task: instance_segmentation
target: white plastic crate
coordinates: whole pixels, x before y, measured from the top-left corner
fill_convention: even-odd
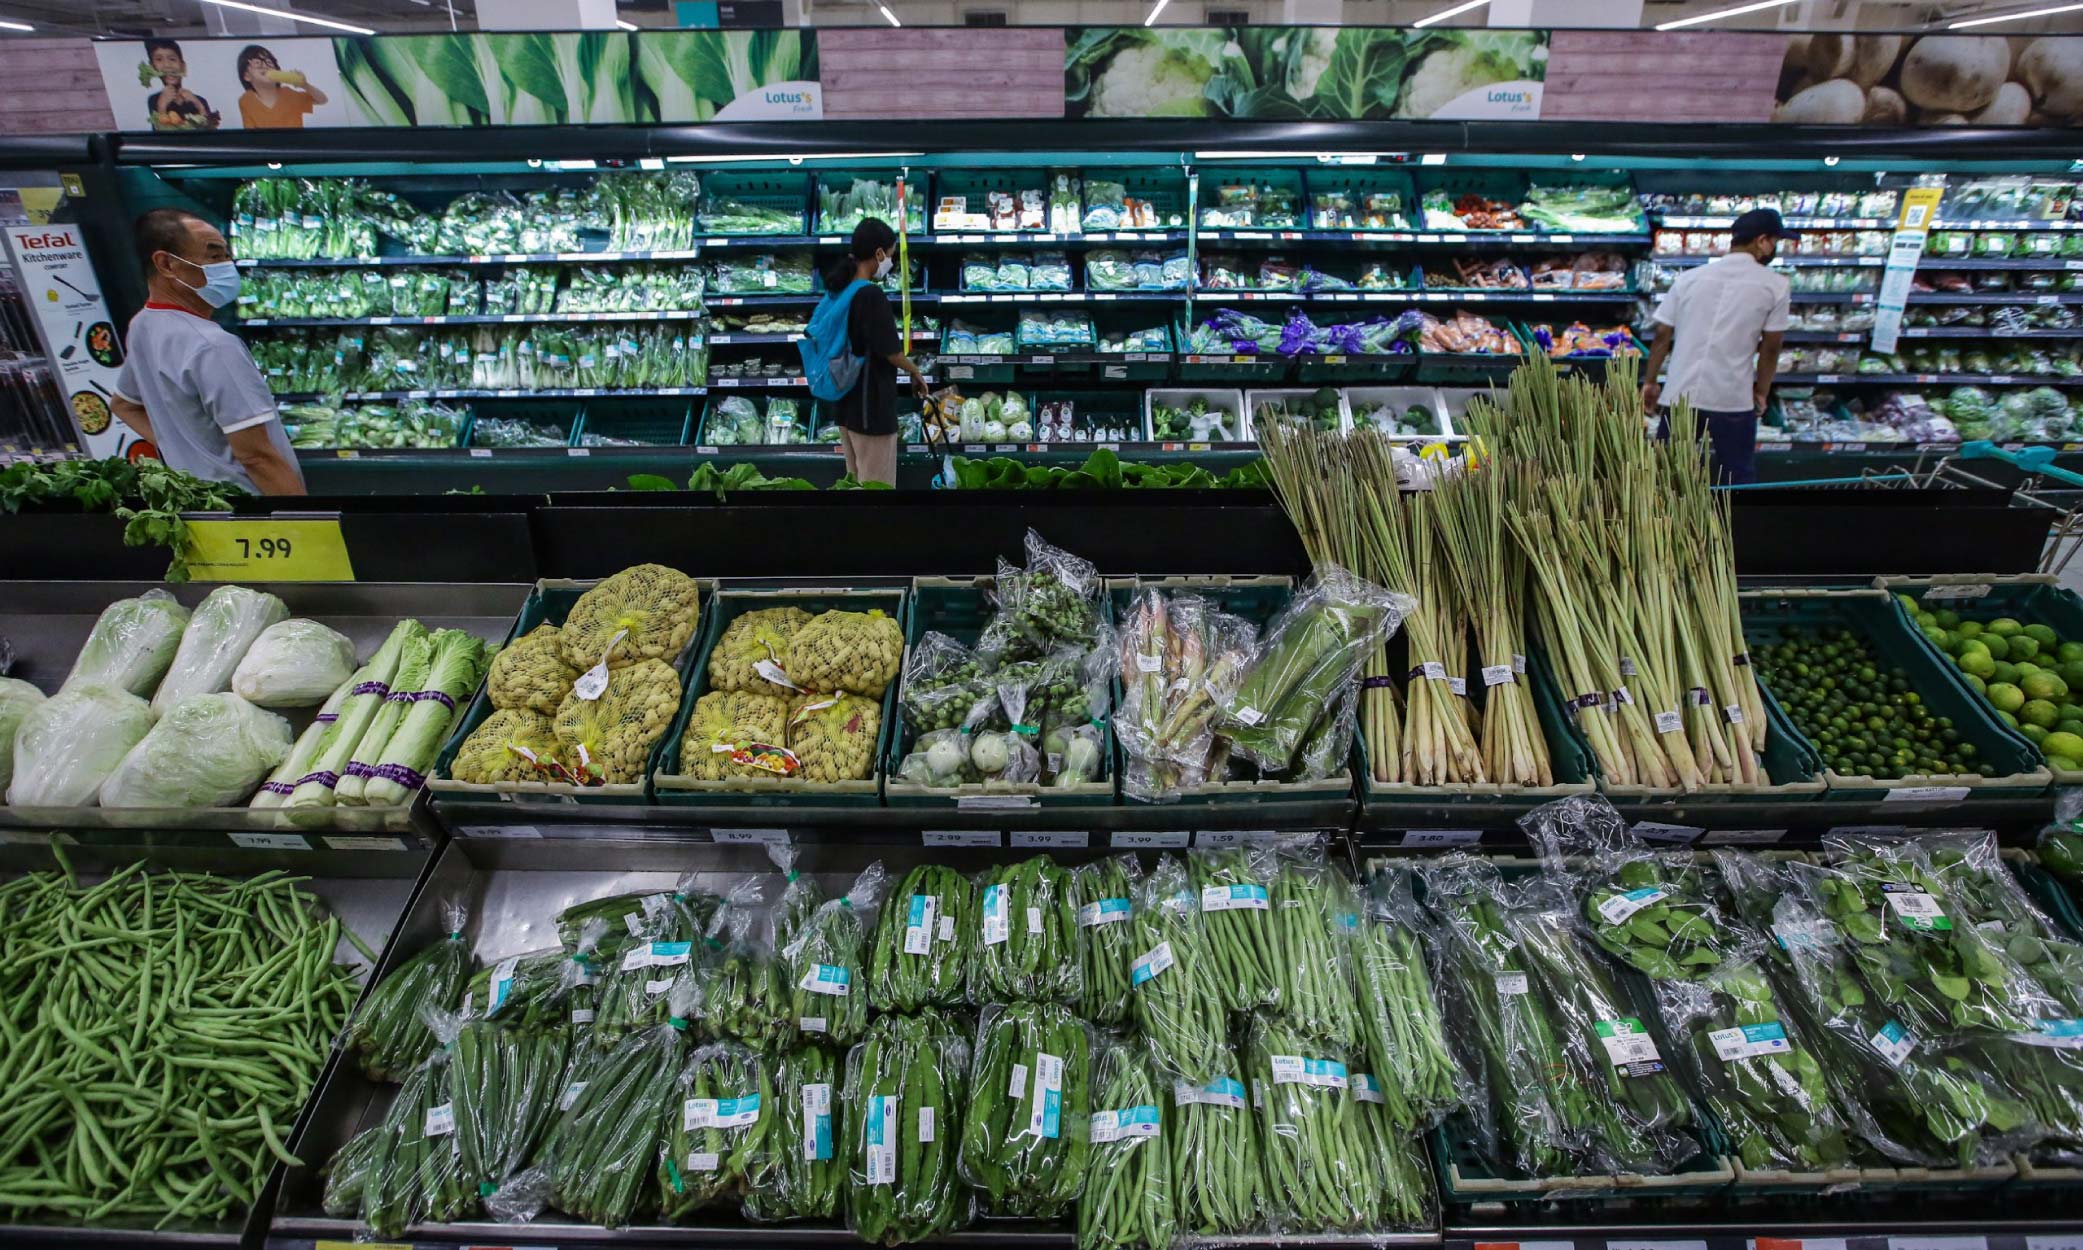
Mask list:
[[[1473,398],[1503,394],[1501,387],[1495,391],[1487,387],[1440,387],[1439,392],[1446,411],[1445,415],[1456,435],[1466,435],[1469,431],[1461,418]]]
[[[1400,413],[1413,406],[1422,406],[1432,412],[1439,432],[1435,434],[1398,434],[1389,436],[1399,441],[1417,442],[1454,439],[1456,434],[1447,412],[1447,405],[1438,388],[1426,386],[1392,386],[1378,387],[1354,386],[1343,390],[1348,416],[1348,429],[1365,428],[1367,412],[1386,405]]]
[[[1219,409],[1230,414],[1237,442],[1249,442],[1252,437],[1242,391],[1232,388],[1164,388],[1145,390],[1144,428],[1152,441],[1159,441],[1154,422],[1154,412],[1157,407],[1183,407],[1196,398],[1202,399],[1210,410]],[[1188,437],[1185,441],[1223,442],[1219,436],[1204,440]]]
[[[1255,435],[1260,405],[1266,403],[1290,402],[1308,400],[1316,395],[1318,388],[1270,388],[1245,390],[1244,402],[1248,425]],[[1352,414],[1341,391],[1338,395],[1338,430],[1346,433],[1352,429]]]

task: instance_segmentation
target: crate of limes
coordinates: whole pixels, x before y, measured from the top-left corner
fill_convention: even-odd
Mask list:
[[[2032,744],[2002,720],[1950,661],[1884,591],[1793,589],[1744,590],[1740,596],[1743,625],[1760,678],[1794,726],[1823,759],[1827,801],[1954,798],[1977,794],[2005,797],[2042,792],[2052,778]]]
[[[2083,785],[2083,597],[2060,586],[2051,574],[1878,578],[1874,585],[1893,594],[1905,618],[1953,662],[1965,684],[1982,698],[1996,717],[2037,746],[2058,785]]]

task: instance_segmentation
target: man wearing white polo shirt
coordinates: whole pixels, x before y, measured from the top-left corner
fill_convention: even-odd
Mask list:
[[[270,390],[242,341],[212,320],[211,312],[236,299],[241,279],[221,233],[202,218],[180,209],[162,208],[145,213],[135,225],[136,250],[148,276],[148,301],[129,325],[124,363],[114,394],[113,412],[155,448],[160,459],[171,468],[264,495],[303,495],[306,488]]]
[[[1656,331],[1642,386],[1645,411],[1655,415],[1662,400],[1688,402],[1708,437],[1711,454],[1724,480],[1740,484],[1754,480],[1756,421],[1765,411],[1789,319],[1790,282],[1769,268],[1780,238],[1788,236],[1778,211],[1756,208],[1735,218],[1729,254],[1681,274],[1654,312]],[[1669,360],[1668,384],[1657,382]]]

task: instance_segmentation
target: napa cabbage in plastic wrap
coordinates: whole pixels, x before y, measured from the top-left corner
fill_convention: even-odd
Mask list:
[[[129,750],[149,732],[155,716],[146,701],[118,687],[101,683],[82,683],[38,704],[21,720],[14,738],[14,774],[6,796],[11,806],[74,807],[92,805],[104,780],[113,772]]]
[[[173,661],[190,617],[189,611],[165,591],[153,589],[135,598],[118,600],[103,610],[78,654],[62,688],[69,689],[81,684],[112,684],[142,697],[150,695]]]
[[[300,707],[320,704],[355,672],[355,644],[343,634],[316,621],[298,618],[277,623],[263,631],[240,661],[232,676],[232,692],[249,702],[264,707]]]
[[[151,701],[154,715],[164,715],[180,700],[194,694],[216,693],[227,690],[237,666],[253,643],[267,628],[290,617],[286,605],[274,595],[229,584],[210,593],[190,617],[173,660]]]
[[[0,677],[0,793],[4,793],[13,776],[14,768],[14,743],[16,731],[21,721],[36,707],[44,702],[46,697],[39,688],[27,682],[11,678]]]
[[[220,807],[241,801],[287,756],[293,741],[287,720],[232,693],[189,696],[176,704],[125,754],[98,792],[103,807]]]

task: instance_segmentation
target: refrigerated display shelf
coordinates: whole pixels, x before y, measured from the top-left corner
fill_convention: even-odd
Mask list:
[[[1782,224],[1795,230],[1878,229],[1891,227],[1894,223],[1888,219],[1864,217],[1815,217],[1785,216]],[[1665,227],[1684,229],[1730,229],[1736,216],[1670,215],[1652,209],[1647,211],[1653,224]],[[1944,228],[1949,223],[1941,223],[1936,228]]]
[[[408,316],[389,315],[354,318],[255,318],[239,320],[235,325],[244,328],[336,327],[357,326],[409,326],[634,322],[692,319],[704,316],[704,309],[675,311],[591,312],[561,312],[518,314],[471,314]]]
[[[595,251],[461,255],[402,255],[344,258],[238,258],[235,263],[242,268],[353,268],[407,266],[478,266],[695,260],[699,254],[698,249],[673,249],[669,250]]]
[[[1801,255],[1779,255],[1773,265],[1805,267],[1883,267],[1887,258],[1883,255],[1826,256]],[[1723,257],[1707,255],[1664,255],[1650,258],[1657,263],[1675,267],[1691,267],[1708,264]]]
[[[345,401],[395,401],[399,400],[596,398],[612,396],[673,397],[706,395],[709,388],[705,386],[640,388],[570,388],[536,389],[515,388],[493,389],[453,388],[418,390],[356,391],[341,392],[338,398]],[[316,392],[284,392],[273,396],[280,403],[317,402],[326,399],[326,395]]]
[[[1402,231],[1202,229],[1194,233],[1201,243],[1262,244],[1320,243],[1489,248],[1504,246],[1646,246],[1651,241],[1649,233],[1550,233],[1535,231]]]
[[[1948,257],[1927,253],[1922,256],[1918,266],[1919,270],[1959,270],[1963,271],[2050,270],[2083,271],[2083,258],[2061,257],[1998,258]]]
[[[2083,386],[2083,376],[2041,376],[1998,374],[1932,374],[1844,372],[1840,373],[1787,373],[1778,375],[1776,381],[1781,384],[1847,385],[1851,384],[1906,385]]]

